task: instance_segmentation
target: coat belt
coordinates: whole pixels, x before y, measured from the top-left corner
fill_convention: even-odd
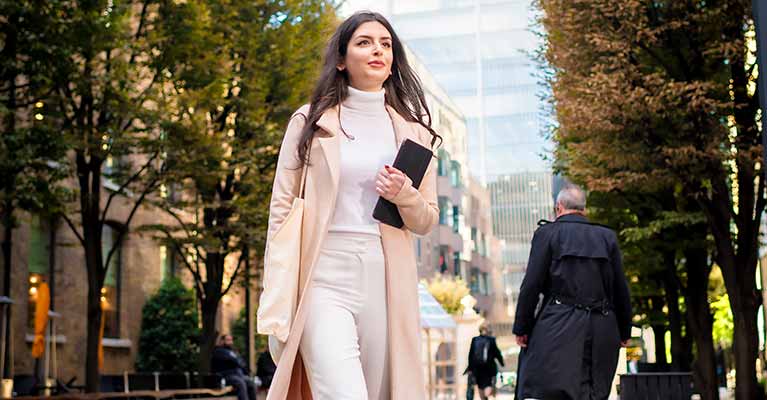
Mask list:
[[[591,313],[592,312],[596,312],[607,315],[613,308],[609,301],[605,299],[593,302],[585,302],[573,297],[559,294],[553,294],[551,302],[558,304],[563,304],[571,306],[577,309]]]

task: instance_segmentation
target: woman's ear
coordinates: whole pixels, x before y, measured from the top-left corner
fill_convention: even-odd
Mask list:
[[[337,67],[338,71],[343,71],[345,68],[345,64],[341,63],[339,63],[338,65],[337,63],[336,69]]]

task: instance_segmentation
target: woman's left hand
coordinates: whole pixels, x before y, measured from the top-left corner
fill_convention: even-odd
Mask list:
[[[386,166],[380,170],[377,176],[376,183],[376,190],[379,195],[385,199],[391,201],[402,189],[406,181],[406,176],[402,171],[390,166]]]

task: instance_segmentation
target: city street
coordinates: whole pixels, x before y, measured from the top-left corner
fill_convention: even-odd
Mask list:
[[[148,391],[182,400],[203,394],[231,399],[230,384],[243,400],[266,400],[265,390],[250,399],[250,378],[271,387],[273,398],[290,400],[311,385],[325,397],[389,397],[397,399],[464,400],[468,388],[492,385],[506,392],[519,382],[519,396],[641,398],[656,393],[667,400],[767,400],[767,135],[767,0],[672,1],[558,0],[306,0],[296,1],[0,0],[0,339],[0,400],[75,394],[82,400],[99,391],[115,398]],[[495,400],[514,400],[514,394],[503,392]]]

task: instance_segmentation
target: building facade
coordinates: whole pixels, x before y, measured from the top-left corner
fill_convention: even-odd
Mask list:
[[[419,278],[428,280],[436,274],[446,274],[462,278],[469,286],[472,294],[477,300],[476,308],[485,316],[492,306],[493,281],[493,269],[496,265],[489,250],[493,240],[489,192],[473,177],[467,167],[468,157],[467,129],[464,117],[457,106],[437,82],[417,55],[409,51],[408,59],[421,80],[432,117],[432,127],[444,139],[436,152],[437,160],[437,190],[440,213],[439,224],[432,233],[415,239]]]
[[[59,220],[51,220],[35,215],[19,213],[20,226],[13,231],[11,275],[12,322],[13,374],[18,375],[35,375],[42,366],[31,356],[31,345],[34,338],[34,318],[41,285],[44,281],[50,289],[50,310],[61,316],[55,318],[56,336],[56,376],[64,383],[76,377],[74,384],[84,385],[88,287],[85,263],[81,245],[68,226]],[[102,291],[102,305],[104,309],[104,332],[102,341],[104,357],[102,374],[117,374],[134,371],[138,351],[143,307],[149,297],[155,293],[165,279],[175,274],[192,287],[188,275],[174,260],[172,252],[152,238],[151,234],[141,234],[136,229],[139,225],[169,222],[160,212],[141,209],[134,218],[129,231],[111,259]],[[219,332],[228,332],[244,303],[244,290],[238,288],[224,298],[219,311],[217,324]],[[105,256],[115,241],[119,231],[126,228],[117,221],[124,221],[130,210],[130,204],[114,204],[102,233],[102,248]]]

